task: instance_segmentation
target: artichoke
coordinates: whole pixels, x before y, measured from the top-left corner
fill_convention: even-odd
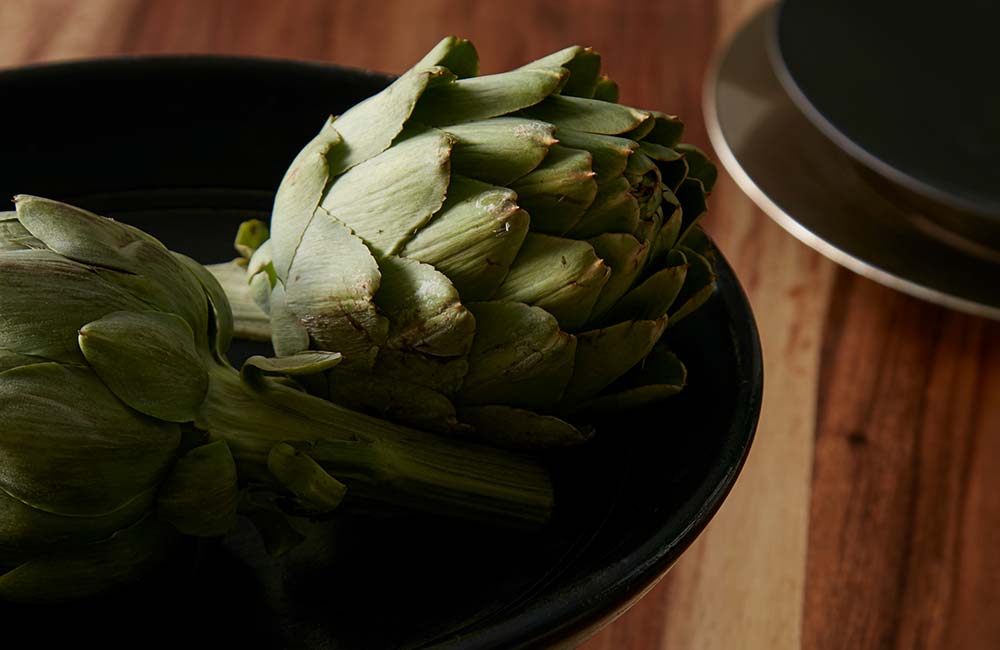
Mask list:
[[[478,57],[470,41],[446,38],[388,88],[329,121],[295,158],[277,191],[268,238],[263,224],[248,222],[239,237],[250,288],[233,281],[233,266],[217,268],[235,301],[244,304],[250,295],[269,314],[273,346],[281,356],[319,349],[343,353],[343,362],[310,387],[336,402],[429,429],[477,436],[498,444],[543,448],[585,440],[588,430],[570,423],[595,410],[636,406],[674,394],[685,382],[684,366],[660,341],[665,330],[707,300],[715,282],[704,236],[696,225],[717,172],[698,148],[678,142],[684,127],[675,116],[619,105],[616,85],[600,74],[600,56],[588,48],[570,47],[510,72],[477,77]]]
[[[232,334],[232,316],[221,288],[204,268],[136,229],[54,201],[24,196],[16,198],[16,213],[0,213],[0,487],[0,599],[36,602],[87,596],[133,579],[163,559],[176,535],[219,536],[232,528],[238,508],[252,516],[276,551],[296,535],[285,516],[323,517],[345,498],[515,525],[539,525],[549,516],[552,495],[548,476],[537,463],[517,454],[437,438],[342,408],[307,394],[286,378],[272,379],[269,374],[293,375],[324,370],[339,361],[339,354],[317,353],[275,359],[251,358],[239,373],[224,358]]]

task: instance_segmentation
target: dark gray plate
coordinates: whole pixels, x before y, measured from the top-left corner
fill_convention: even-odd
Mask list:
[[[983,227],[1000,228],[1000,55],[995,34],[1000,22],[1000,4],[992,0],[951,0],[947,3],[843,0],[784,0],[776,14],[773,55],[780,81],[808,118],[846,152],[887,179],[933,201],[968,215],[967,219],[985,222]]]
[[[29,639],[37,647],[88,645],[104,648],[161,646],[381,650],[412,648],[443,650],[568,647],[620,612],[663,574],[710,520],[731,487],[748,452],[759,413],[762,385],[760,347],[752,314],[732,270],[717,253],[718,292],[703,309],[670,331],[671,343],[689,366],[689,388],[665,404],[600,422],[594,443],[548,458],[555,480],[558,505],[553,524],[540,534],[526,535],[420,519],[345,517],[318,527],[309,545],[276,562],[265,555],[254,532],[246,525],[224,542],[186,549],[161,573],[110,597],[56,607],[0,607],[0,621],[6,639]],[[278,61],[202,58],[149,58],[74,63],[0,72],[0,194],[30,193],[66,200],[144,228],[173,248],[210,263],[230,259],[236,224],[250,216],[266,217],[283,170],[331,112],[340,112],[386,85],[388,77],[328,66]]]
[[[767,52],[775,11],[772,6],[751,19],[720,53],[706,81],[704,102],[706,121],[711,141],[723,165],[748,196],[776,222],[806,244],[853,271],[893,288],[949,307],[1000,320],[1000,254],[941,227],[940,222],[913,201],[898,199],[906,190],[872,173],[835,144],[804,115],[779,81]]]

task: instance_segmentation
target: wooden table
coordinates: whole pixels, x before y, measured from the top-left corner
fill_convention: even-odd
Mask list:
[[[757,441],[737,486],[711,525],[666,578],[633,609],[585,645],[586,650],[849,648],[1000,648],[1000,324],[948,311],[889,290],[835,266],[778,229],[722,173],[705,223],[743,281],[756,313],[764,345],[766,390]],[[487,72],[501,71],[572,43],[591,45],[604,55],[606,69],[620,82],[625,103],[676,113],[687,119],[687,140],[710,150],[701,115],[701,84],[712,50],[766,2],[755,0],[683,0],[624,3],[609,0],[472,2],[401,0],[335,2],[328,0],[3,0],[0,4],[0,66],[116,54],[201,52],[315,59],[397,73],[403,71],[441,36],[452,32],[474,40]]]

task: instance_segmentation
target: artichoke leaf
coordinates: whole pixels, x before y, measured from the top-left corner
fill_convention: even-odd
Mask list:
[[[647,384],[628,389],[599,396],[593,399],[583,402],[574,409],[572,413],[608,413],[612,414],[635,409],[664,400],[678,393],[683,389],[683,385],[667,384]]]
[[[207,324],[207,307],[198,282],[177,280],[178,275],[188,278],[177,259],[160,242],[138,229],[60,202],[23,195],[15,198],[18,217],[23,226],[44,242],[49,249],[68,259],[96,269],[99,275],[139,297],[153,308],[175,313],[187,320],[196,333],[204,331]]]
[[[0,373],[10,369],[22,366],[51,362],[52,360],[44,357],[20,354],[8,350],[0,349]]]
[[[531,304],[544,308],[557,319],[562,329],[572,332],[586,323],[601,291],[610,276],[610,269],[596,254],[592,246],[584,242],[529,232],[514,264],[494,298],[500,300]]]
[[[590,48],[586,48],[579,46],[570,46],[524,65],[519,69],[548,68],[553,68],[562,67],[569,68],[571,63],[578,57],[584,54]]]
[[[657,164],[640,150],[635,152],[629,159],[624,176],[629,182],[631,187],[631,192],[638,202],[640,209],[640,219],[647,219],[659,208],[663,197],[662,191],[661,175]]]
[[[678,357],[661,341],[646,358],[642,364],[638,365],[626,380],[631,380],[637,385],[655,384],[675,386],[678,390],[687,384],[687,369]]]
[[[269,230],[266,224],[262,221],[258,219],[251,219],[241,223],[238,228],[236,236],[234,240],[234,247],[242,260],[249,260],[258,248],[268,241],[269,235]]]
[[[240,370],[241,379],[249,386],[255,389],[265,386],[264,378],[265,374],[274,374],[282,376],[299,377],[314,375],[327,371],[340,363],[343,357],[340,353],[321,351],[303,351],[288,356],[278,357],[266,357],[259,355],[252,356],[246,360]]]
[[[139,494],[158,484],[172,462],[180,443],[180,431],[177,425],[147,417],[126,406],[89,369],[70,367],[55,363],[44,363],[14,368],[0,375],[0,489],[29,505],[53,514],[87,516],[105,515],[122,508]],[[59,485],[61,489],[52,491],[52,485]]]
[[[412,119],[416,122],[433,126],[442,126],[485,119],[509,114],[524,108],[537,104],[557,90],[562,84],[568,73],[563,67],[546,67],[524,68],[502,73],[458,80],[454,83],[437,85],[427,90],[413,112]]]
[[[235,323],[232,307],[224,289],[218,279],[208,271],[205,267],[188,256],[178,253],[174,253],[175,257],[188,269],[200,285],[207,297],[211,308],[212,320],[212,328],[214,332],[214,342],[213,351],[217,360],[223,360],[231,344],[235,331]],[[196,337],[200,334],[196,331]]]
[[[697,224],[687,231],[683,240],[679,242],[681,244],[700,254],[710,261],[713,261],[716,251],[713,244],[701,226]]]
[[[584,150],[590,152],[593,160],[592,165],[596,181],[600,185],[612,180],[622,175],[627,167],[628,160],[639,145],[630,139],[613,136],[593,134],[568,128],[560,128],[557,133],[559,143],[568,148]]]
[[[628,291],[610,311],[604,321],[613,322],[628,320],[655,320],[664,315],[677,299],[685,283],[689,267],[686,256],[678,250],[672,250],[666,257],[663,268],[656,270],[638,285]]]
[[[463,306],[458,292],[447,277],[430,265],[411,259],[390,256],[383,259],[380,266],[382,277],[381,286],[375,296],[376,305],[389,320],[389,330],[386,344],[388,348],[440,357],[462,357],[468,353],[476,328],[475,320],[470,312]]]
[[[342,360],[342,355],[337,352],[315,351],[305,351],[293,355],[281,357],[265,357],[258,355],[253,356],[246,360],[240,373],[246,378],[248,374],[256,370],[262,373],[267,373],[296,376],[314,374],[325,371],[337,365]]]
[[[671,191],[663,187],[664,200],[661,204],[662,211],[665,215],[662,225],[654,240],[652,251],[648,259],[650,264],[658,264],[669,251],[674,248],[679,241],[680,232],[683,218],[683,212]]]
[[[647,176],[651,178],[655,176],[658,182],[660,178],[655,174],[657,167],[654,159],[647,155],[641,143],[640,146],[626,161],[626,168],[623,173],[633,187],[637,188],[645,182]]]
[[[677,150],[654,143],[644,141],[639,144],[639,148],[647,157],[656,162],[661,163],[667,163],[676,161],[681,159],[684,156]]]
[[[465,302],[491,298],[503,281],[522,246],[529,227],[529,215],[515,204],[515,195],[511,190],[490,185],[455,175],[448,190],[448,197],[441,211],[404,246],[400,256],[429,264],[448,277]]]
[[[105,514],[90,516],[62,515],[38,509],[0,490],[0,566],[20,563],[37,556],[41,552],[49,552],[105,539],[121,528],[128,527],[143,517],[153,504],[158,486],[154,486],[136,495],[117,509]]]
[[[631,185],[622,175],[598,187],[598,192],[591,206],[583,216],[565,235],[577,239],[591,238],[607,232],[624,233],[634,233],[639,224],[639,203],[631,193]]]
[[[210,332],[209,299],[206,299],[206,290],[197,277],[188,271],[179,259],[174,259],[174,266],[167,275],[141,275],[100,268],[95,269],[96,275],[124,289],[145,304],[144,310],[153,310],[176,314],[188,323],[201,346],[210,347],[216,342],[209,340]],[[228,337],[232,336],[232,322],[230,313]],[[224,303],[227,310],[229,303]],[[225,333],[218,329],[218,333]]]
[[[76,343],[76,332],[86,323],[99,318],[109,311],[123,310],[144,311],[148,306],[118,286],[98,276],[88,267],[47,250],[26,249],[0,252],[0,275],[3,279],[3,290],[0,294],[0,313],[4,322],[0,332],[0,348],[22,354],[81,364],[85,360]],[[59,296],[59,300],[49,300],[46,296]]]
[[[704,256],[685,246],[681,246],[677,249],[682,251],[690,264],[684,283],[670,311],[670,324],[673,325],[694,311],[710,298],[715,289],[715,275],[711,263]]]
[[[598,190],[592,167],[592,155],[584,150],[566,148],[559,145],[552,145],[546,158],[538,168],[514,182],[510,187],[516,192],[518,204],[528,212],[531,218],[531,227],[533,231],[556,235],[562,235],[574,225],[593,203]]]
[[[158,515],[183,534],[204,537],[222,536],[235,527],[240,494],[237,479],[237,467],[225,440],[217,440],[190,450],[177,461],[164,481],[157,495]]]
[[[687,178],[681,184],[677,191],[677,197],[682,207],[682,220],[681,231],[678,240],[683,242],[687,235],[696,224],[702,215],[706,213],[707,207],[705,189],[701,181],[695,178]]]
[[[441,207],[447,193],[450,176],[450,155],[454,137],[435,129],[405,131],[402,140],[386,151],[354,167],[335,180],[321,201],[321,207],[365,241],[377,258],[397,252],[416,231],[428,222]]]
[[[16,212],[0,212],[0,251],[29,249],[46,249],[45,244],[30,233],[20,222],[16,216]]]
[[[470,41],[453,36],[448,36],[443,39],[413,67],[417,69],[439,66],[447,69],[460,78],[475,77],[478,73],[479,63],[478,54],[474,46]]]
[[[637,142],[643,141],[646,136],[650,133],[655,126],[655,119],[651,117],[642,122],[633,129],[620,135]],[[646,112],[651,115],[649,111]]]
[[[665,347],[661,340],[642,362],[609,387],[600,395],[579,405],[577,411],[614,413],[629,409],[634,409],[663,400],[680,392],[686,384],[687,370],[678,357]]]
[[[250,298],[262,313],[267,317],[270,313],[271,309],[270,307],[271,295],[276,283],[272,283],[264,272],[250,276],[249,288],[248,293]],[[243,309],[249,310],[249,307],[241,304],[237,306],[230,305],[234,311],[234,335],[237,328],[247,328],[246,323],[241,324],[237,321],[240,315],[244,315]],[[236,302],[240,303],[241,299],[240,294],[237,292]],[[256,320],[259,316],[250,316]],[[226,291],[228,296],[229,291],[227,287]],[[271,325],[268,321],[268,329]],[[271,336],[273,339],[273,331]]]
[[[274,271],[282,282],[287,278],[301,241],[316,212],[331,177],[327,156],[331,148],[342,143],[341,136],[329,120],[322,128],[319,134],[300,151],[286,172],[278,188],[272,212],[270,235]]]
[[[488,444],[509,449],[529,451],[538,451],[577,445],[587,441],[592,435],[592,430],[582,430],[559,418],[505,405],[461,406],[458,412],[462,422],[472,426],[472,430],[465,437],[478,440]]]
[[[276,354],[280,356],[290,356],[306,350],[310,347],[310,336],[309,332],[299,319],[289,310],[286,301],[284,286],[278,282],[271,290],[268,301],[268,310],[272,335],[272,343]],[[358,349],[364,356],[371,353],[369,346],[362,346]]]
[[[617,83],[603,74],[594,87],[593,99],[616,104],[619,100],[619,88]]]
[[[640,150],[644,156],[652,160],[659,170],[662,187],[665,186],[669,192],[678,187],[678,180],[688,173],[687,162],[685,158],[679,151],[650,142],[641,142]]]
[[[655,245],[657,239],[664,223],[663,211],[658,209],[651,214],[641,219],[634,232],[634,236],[640,241],[644,242],[651,246]]]
[[[65,601],[92,596],[132,581],[156,566],[166,559],[173,538],[169,529],[154,517],[148,516],[134,524],[116,532],[106,539],[28,561],[0,576],[0,600],[37,604]]]
[[[717,169],[708,158],[706,154],[697,147],[690,144],[680,144],[675,148],[684,156],[689,168],[688,176],[698,180],[702,183],[705,193],[711,192],[717,179]]]
[[[468,368],[466,358],[476,331],[476,323],[471,312],[462,305],[458,293],[446,276],[429,265],[414,260],[390,256],[382,261],[382,285],[375,297],[379,309],[389,320],[389,333],[375,363],[374,371],[383,376],[396,378],[449,394],[458,389]]]
[[[208,373],[200,357],[193,333],[187,323],[176,315],[159,312],[135,312],[117,311],[87,324],[79,330],[78,339],[81,351],[98,376],[118,398],[141,413],[170,422],[192,422],[208,390]]]
[[[570,71],[569,77],[560,91],[560,95],[592,98],[600,76],[601,58],[598,53],[589,48],[576,48],[577,50],[574,56],[562,65]]]
[[[330,177],[337,176],[385,152],[401,133],[417,107],[430,85],[455,79],[452,72],[436,63],[430,63],[435,58],[447,58],[448,54],[443,49],[435,48],[425,59],[399,77],[386,89],[354,106],[330,123],[340,136],[327,150]]]
[[[648,112],[621,105],[593,99],[553,95],[536,105],[521,111],[528,117],[552,123],[561,128],[567,128],[590,133],[609,135],[620,135],[632,131],[651,118]]]
[[[256,249],[246,265],[246,274],[249,280],[249,295],[264,314],[270,314],[270,295],[278,280],[274,265],[272,251],[272,240],[269,239]],[[225,290],[228,297],[229,293],[228,285]],[[242,295],[239,291],[235,291],[238,296]],[[233,308],[235,313],[237,308],[234,304]],[[240,303],[239,297],[235,302]]]
[[[661,145],[670,148],[676,148],[680,141],[684,128],[683,122],[676,116],[667,114],[657,111],[649,111],[653,118],[654,126],[643,139],[646,141]]]
[[[591,49],[578,46],[570,46],[524,65],[520,69],[563,67],[569,74],[555,92],[566,95],[588,97],[592,97],[600,72],[601,59],[599,55]]]
[[[576,345],[575,337],[561,330],[558,321],[546,310],[516,302],[489,301],[467,305],[475,316],[478,328],[469,357],[469,369],[461,390],[456,399],[464,404],[505,404],[530,408],[558,402],[573,371]]]
[[[681,185],[687,177],[689,170],[687,161],[685,157],[681,156],[673,160],[665,161],[660,161],[658,165],[661,175],[663,185],[673,193],[678,193]]]
[[[279,443],[274,446],[268,455],[267,464],[269,470],[277,482],[292,493],[296,499],[296,504],[301,510],[293,514],[325,514],[337,508],[347,492],[347,487],[329,474],[305,452],[287,443]]]
[[[374,303],[374,296],[379,289],[381,278],[377,263],[362,240],[340,221],[319,210],[316,217],[305,232],[296,257],[284,286],[284,310],[308,332],[311,340],[321,349],[338,351],[344,354],[344,364],[371,366],[378,348],[384,343],[388,329],[388,321],[378,313]],[[272,325],[276,333],[281,325],[276,309],[276,292],[272,290],[271,303]],[[311,346],[307,342],[300,349],[276,350],[279,356],[286,356]]]
[[[277,282],[277,275],[274,269],[272,249],[272,240],[269,239],[255,248],[251,256],[246,260],[245,267],[245,271],[247,276],[251,277],[262,274],[267,276],[269,285],[272,286]]]
[[[376,373],[389,378],[394,378],[410,384],[424,386],[440,393],[451,395],[459,389],[468,370],[468,360],[464,357],[438,357],[420,353],[383,347],[380,351],[373,370]]]
[[[656,320],[640,320],[620,322],[608,327],[579,334],[574,371],[563,398],[564,403],[570,406],[592,397],[628,371],[646,356],[660,338],[667,325],[667,317],[662,317]]]
[[[557,142],[554,136],[555,126],[544,122],[512,117],[500,117],[482,121],[472,122],[444,127],[445,131],[457,139],[452,152],[452,173],[468,176],[489,183],[505,186],[536,168],[546,156],[551,146]]]
[[[650,248],[648,244],[640,242],[630,234],[620,233],[606,233],[588,240],[595,251],[611,269],[611,276],[601,291],[590,318],[591,322],[600,321],[603,315],[630,289],[644,267]]]
[[[95,266],[130,273],[147,272],[151,264],[161,271],[169,272],[177,267],[166,249],[147,234],[133,227],[101,217],[80,208],[52,200],[26,195],[19,195],[14,198],[18,219],[22,226],[50,249],[71,260],[90,266]]]

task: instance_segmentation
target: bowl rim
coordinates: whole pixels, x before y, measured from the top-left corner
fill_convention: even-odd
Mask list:
[[[654,586],[708,524],[732,489],[750,451],[760,414],[763,390],[763,360],[759,333],[747,296],[728,261],[710,239],[716,277],[716,293],[710,300],[720,300],[728,317],[728,332],[733,342],[740,380],[736,398],[739,407],[724,436],[723,455],[681,507],[660,523],[655,533],[613,564],[557,590],[533,607],[520,611],[510,617],[484,624],[473,636],[431,640],[417,646],[423,650],[485,650],[489,648],[541,648],[573,638],[581,640],[596,630],[595,620],[607,625]],[[389,83],[396,77],[383,73],[313,60],[256,56],[182,53],[104,56],[41,62],[0,69],[0,83],[69,74],[84,69],[147,67],[181,70],[190,67],[275,72],[297,70],[313,70],[364,83]],[[678,521],[686,522],[677,533]]]

